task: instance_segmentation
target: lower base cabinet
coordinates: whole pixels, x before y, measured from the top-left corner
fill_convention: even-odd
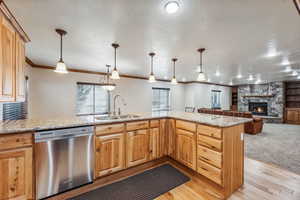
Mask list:
[[[160,148],[160,135],[159,128],[150,128],[149,133],[149,160],[153,160],[159,158]]]
[[[0,200],[24,200],[33,199],[33,189],[32,156],[32,149],[30,146],[25,148],[16,149],[14,150],[0,151]]]
[[[176,129],[176,159],[180,162],[194,170],[196,170],[196,146],[195,133],[194,133],[180,129]]]
[[[121,170],[125,168],[125,141],[123,132],[118,134],[114,134],[102,136],[97,136],[95,140],[96,151],[95,168],[95,176],[98,177],[112,173]]]
[[[127,156],[126,162],[127,160],[126,167],[131,167],[148,161],[149,157],[149,134],[148,129],[141,129],[143,130],[139,130],[127,132],[127,138],[126,140],[127,148],[126,152]]]

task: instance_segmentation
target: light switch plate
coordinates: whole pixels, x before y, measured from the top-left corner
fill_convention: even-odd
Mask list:
[[[243,142],[244,138],[244,133],[241,133],[241,139]]]

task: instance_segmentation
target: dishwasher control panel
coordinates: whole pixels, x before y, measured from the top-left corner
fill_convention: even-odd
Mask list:
[[[49,139],[58,137],[75,136],[89,134],[93,134],[94,132],[94,127],[92,126],[86,126],[84,127],[68,128],[52,130],[43,131],[39,131],[34,134],[35,140]]]

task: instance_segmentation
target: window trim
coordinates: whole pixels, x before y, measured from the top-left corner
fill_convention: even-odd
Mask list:
[[[156,87],[152,87],[152,104],[153,102],[153,90],[164,90],[169,91],[168,100],[168,109],[158,110],[153,110],[153,103],[152,106],[152,112],[157,112],[166,111],[170,111],[172,110],[171,105],[171,89],[169,88]]]
[[[81,114],[76,113],[76,116],[80,116],[97,115],[106,115],[110,113],[111,112],[111,108],[110,103],[111,99],[110,95],[111,96],[109,91],[107,91],[108,96],[107,98],[108,104],[107,108],[107,112],[101,113],[95,113],[95,86],[101,86],[104,84],[98,83],[81,82],[77,82],[76,85],[78,88],[78,85],[88,85],[93,86],[93,113],[89,113]],[[78,97],[76,94],[76,102]]]

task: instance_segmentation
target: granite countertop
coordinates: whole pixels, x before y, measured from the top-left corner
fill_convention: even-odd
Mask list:
[[[131,118],[108,120],[100,120],[93,116],[82,116],[67,118],[45,119],[37,119],[15,120],[11,120],[0,122],[0,134],[16,133],[25,132],[29,132],[54,129],[74,127],[92,125],[97,125],[114,123],[123,122],[154,119],[165,118],[172,118],[185,120],[202,124],[220,127],[228,127],[252,121],[252,119],[226,116],[197,113],[193,113],[177,112],[174,111],[170,112],[165,112],[143,113],[134,113],[140,117],[136,118]]]

